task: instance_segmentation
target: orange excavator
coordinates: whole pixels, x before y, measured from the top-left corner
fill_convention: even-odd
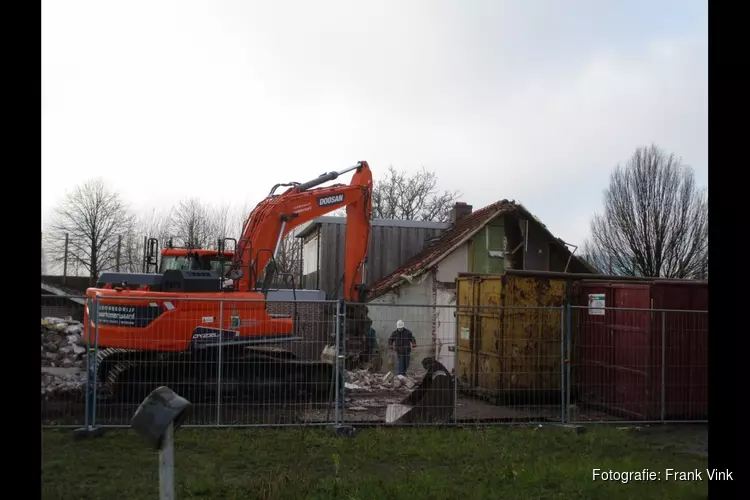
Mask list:
[[[366,161],[341,171],[326,173],[310,181],[302,183],[277,184],[263,201],[258,204],[245,221],[227,273],[220,272],[210,266],[162,266],[162,272],[137,274],[103,273],[95,287],[87,290],[89,299],[85,312],[85,340],[97,345],[97,381],[112,395],[141,397],[159,385],[167,385],[193,399],[220,391],[261,394],[278,388],[316,397],[328,394],[334,377],[333,363],[319,360],[301,360],[288,350],[268,348],[268,344],[297,341],[292,316],[271,314],[266,310],[269,285],[279,273],[275,259],[283,238],[297,226],[345,206],[347,221],[345,267],[343,279],[344,301],[358,303],[353,307],[347,306],[347,320],[353,326],[346,336],[362,336],[366,308],[363,303],[367,293],[363,280],[370,235],[373,185],[371,171]],[[349,184],[321,185],[351,171],[353,176]],[[193,253],[200,261],[200,253]]]

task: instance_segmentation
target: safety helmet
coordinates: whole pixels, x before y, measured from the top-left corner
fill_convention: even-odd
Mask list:
[[[398,320],[396,325],[397,329],[403,329],[404,327],[404,322],[402,320]]]

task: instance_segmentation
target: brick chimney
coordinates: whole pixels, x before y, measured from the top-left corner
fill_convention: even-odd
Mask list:
[[[468,215],[472,213],[473,205],[469,205],[464,202],[456,202],[452,208],[449,213],[449,219],[451,224],[455,225],[459,220]]]

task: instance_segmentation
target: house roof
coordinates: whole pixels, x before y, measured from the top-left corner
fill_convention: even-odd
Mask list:
[[[520,204],[506,200],[501,200],[471,213],[462,218],[452,227],[443,233],[433,244],[429,245],[399,268],[389,275],[382,278],[372,285],[370,292],[370,298],[375,298],[404,283],[412,280],[432,268],[459,246],[463,244],[482,229],[499,215],[516,211],[528,219],[534,219],[551,240],[557,241],[565,252],[570,253],[564,241],[553,236],[542,222]],[[572,256],[593,272],[596,272],[588,264]]]
[[[86,291],[90,286],[90,277],[76,276],[46,275],[41,275],[41,282],[47,285],[63,291],[71,295],[85,295]]]
[[[372,219],[371,226],[397,227],[410,228],[439,229],[447,229],[451,227],[451,223],[443,222],[405,220],[384,219]],[[316,228],[323,224],[346,224],[346,217],[342,216],[322,216],[313,220],[306,225],[299,229],[296,235],[297,238],[304,238],[312,234]]]
[[[85,305],[85,299],[80,296],[82,294],[75,292],[77,291],[54,286],[41,282],[41,290],[48,294],[60,296],[82,305]]]

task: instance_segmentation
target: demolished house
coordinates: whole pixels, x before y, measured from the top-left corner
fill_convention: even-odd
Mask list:
[[[456,303],[456,278],[459,273],[503,273],[508,269],[581,273],[596,273],[595,269],[574,255],[565,241],[554,236],[541,221],[520,204],[505,199],[475,211],[466,203],[457,203],[451,211],[450,228],[434,239],[422,250],[393,272],[374,283],[371,288],[371,298],[368,309],[381,346],[385,344],[398,319],[402,319],[415,336],[419,348],[412,354],[411,367],[418,367],[424,357],[434,357],[450,371],[454,370],[454,354],[447,348],[455,344],[456,333],[454,311],[450,306]]]

